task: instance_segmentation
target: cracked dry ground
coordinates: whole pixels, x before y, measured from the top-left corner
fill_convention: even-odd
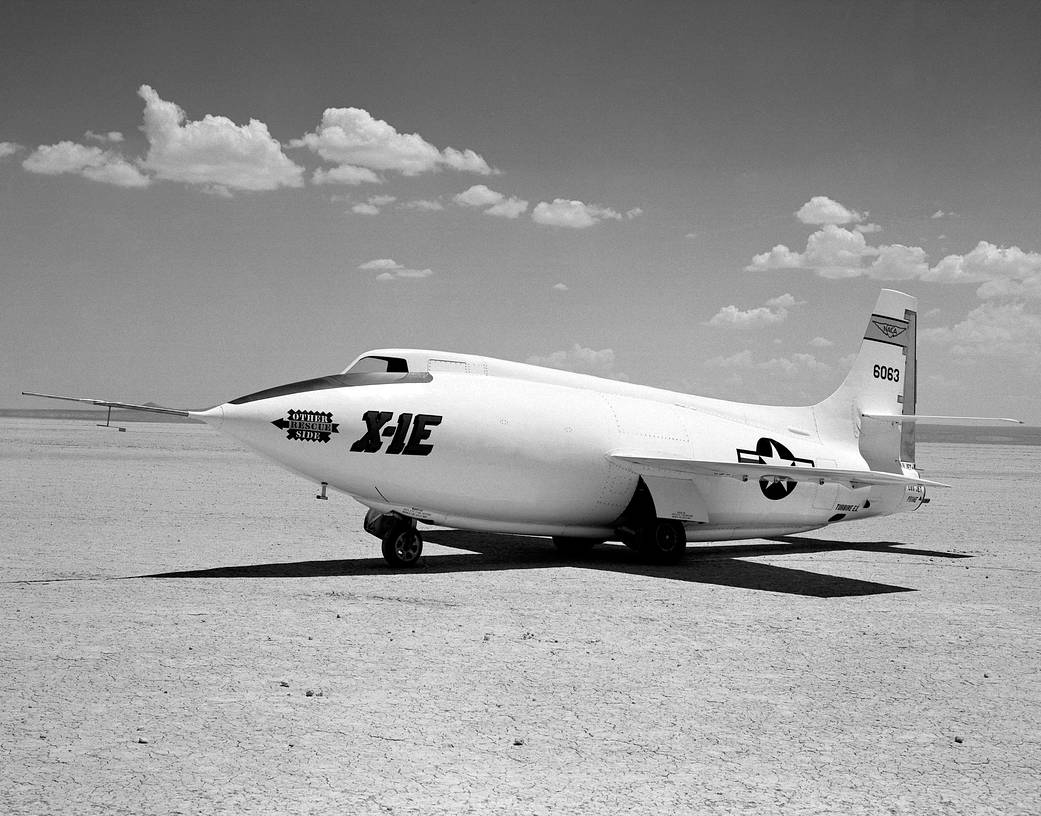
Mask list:
[[[930,476],[954,484],[917,514],[818,531],[796,539],[694,547],[686,565],[649,569],[619,546],[605,546],[578,564],[561,563],[547,541],[430,530],[424,567],[402,575],[384,569],[376,541],[360,531],[362,508],[344,497],[317,503],[310,487],[201,427],[141,424],[120,435],[83,424],[6,420],[0,427],[3,582],[0,586],[0,812],[9,814],[758,813],[1028,814],[1041,812],[1039,589],[1035,552],[1041,448],[922,445],[918,457]]]

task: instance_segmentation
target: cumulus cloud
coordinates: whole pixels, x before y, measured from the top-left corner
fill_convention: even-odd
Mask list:
[[[139,188],[149,186],[151,179],[117,153],[94,146],[87,146],[69,141],[63,141],[56,144],[40,146],[22,162],[23,168],[29,172],[47,175],[72,174],[82,176],[91,180],[127,188]]]
[[[865,216],[857,211],[850,209],[826,196],[814,196],[795,213],[796,217],[804,224],[819,225],[843,225],[862,221]]]
[[[461,206],[479,208],[489,206],[500,202],[506,197],[501,193],[497,192],[482,184],[477,184],[458,194],[453,197],[453,201]]]
[[[615,371],[615,352],[611,349],[594,350],[575,343],[570,349],[553,352],[545,356],[533,355],[528,357],[526,361],[531,364],[614,379],[627,380],[626,376]]]
[[[478,184],[470,187],[452,198],[460,206],[476,208],[483,208],[486,215],[509,218],[516,218],[528,209],[528,201],[513,197],[508,197],[501,193],[493,190],[482,184]]]
[[[886,281],[915,280],[944,283],[978,283],[977,295],[983,299],[1020,297],[1041,298],[1041,253],[1025,251],[1017,247],[1000,247],[982,240],[967,254],[949,254],[931,266],[924,248],[897,244],[872,246],[866,242],[865,233],[875,232],[872,225],[857,225],[852,230],[828,222],[808,237],[805,250],[800,253],[780,243],[768,251],[754,256],[746,271],[764,271],[782,269],[809,269],[826,278],[849,278],[863,276]],[[816,197],[801,208],[800,214],[816,201],[815,217],[822,218],[835,202],[825,197]],[[952,214],[938,211],[933,216],[945,217]]]
[[[23,149],[23,146],[17,143],[6,141],[0,141],[0,160],[1,160],[18,152]]]
[[[562,282],[557,282],[552,288],[553,290],[558,291],[569,291],[569,287]]]
[[[817,336],[809,341],[809,345],[816,348],[825,348],[834,345],[833,341],[830,340],[821,336]]]
[[[317,185],[330,184],[338,184],[354,186],[366,183],[372,183],[377,184],[382,183],[382,179],[373,171],[367,168],[345,165],[340,165],[329,169],[317,168],[312,175],[312,182]]]
[[[729,305],[722,308],[706,323],[710,326],[732,328],[754,328],[781,323],[788,318],[788,310],[794,306],[804,304],[795,299],[791,294],[786,293],[780,296],[768,300],[764,306],[743,310],[734,305]]]
[[[1017,247],[1002,248],[985,241],[980,241],[974,249],[965,255],[947,255],[923,276],[923,280],[955,283],[966,282],[982,282],[976,293],[983,299],[1012,296],[1041,297],[1041,253],[1024,251]]]
[[[750,328],[783,322],[788,314],[783,310],[775,311],[765,307],[760,307],[747,310],[741,310],[734,305],[729,305],[722,308],[706,323],[710,326],[740,328]]]
[[[541,202],[534,207],[532,214],[532,218],[535,222],[543,225],[581,229],[590,227],[606,219],[617,220],[622,220],[623,216],[615,210],[597,205],[587,204],[577,200],[569,200],[558,198],[551,203]]]
[[[974,357],[1016,356],[1029,358],[1035,361],[1041,360],[1041,315],[1026,312],[1024,303],[997,303],[990,302],[981,304],[969,312],[964,320],[951,326],[927,329],[919,332],[923,341],[940,344],[957,356]]]
[[[399,279],[420,279],[429,277],[434,274],[431,268],[417,269],[407,268],[392,259],[383,258],[371,260],[360,265],[358,269],[365,271],[377,271],[381,273],[374,278],[378,281],[391,281]]]
[[[272,190],[281,187],[299,187],[303,185],[303,169],[284,154],[281,144],[270,135],[266,124],[253,118],[247,125],[239,126],[226,117],[209,115],[198,121],[186,121],[186,113],[173,102],[165,101],[148,85],[142,85],[137,92],[145,102],[143,130],[149,142],[149,149],[142,165],[162,179],[198,185],[214,185],[233,190]]]
[[[480,155],[470,149],[460,150],[450,147],[440,150],[416,133],[401,133],[385,121],[376,119],[363,109],[352,108],[326,108],[317,129],[289,143],[291,147],[306,147],[326,161],[336,164],[340,168],[339,177],[353,179],[366,178],[361,170],[368,169],[374,177],[377,172],[395,172],[407,176],[413,176],[446,168],[483,175],[496,173]],[[329,183],[329,175],[324,175],[325,183]]]

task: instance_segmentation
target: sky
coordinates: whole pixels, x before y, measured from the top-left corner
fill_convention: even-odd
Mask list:
[[[1041,425],[1041,48],[1041,4],[1034,2],[645,2],[57,3],[8,1],[0,37],[0,408],[56,406],[19,396],[22,389],[199,409],[277,384],[337,372],[366,349],[391,346],[445,349],[557,366],[702,395],[761,403],[812,404],[841,382],[880,288],[896,288],[919,297],[919,413],[1014,416]]]

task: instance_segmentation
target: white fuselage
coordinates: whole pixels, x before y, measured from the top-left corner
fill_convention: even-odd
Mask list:
[[[421,369],[412,358],[408,377],[341,375],[342,383],[301,383],[298,390],[274,389],[227,403],[202,414],[203,418],[280,464],[317,483],[325,483],[375,509],[449,527],[520,534],[610,538],[633,495],[641,474],[610,455],[635,450],[668,458],[736,462],[746,455],[780,455],[821,467],[867,468],[855,440],[821,439],[813,409],[742,405],[503,361],[457,355],[456,365],[438,366],[429,351]],[[696,492],[700,513],[672,516],[684,520],[688,540],[720,540],[789,533],[822,527],[837,515],[854,518],[894,512],[904,500],[904,488],[866,487],[855,490],[832,483],[801,482],[779,498],[771,498],[757,480],[694,476],[684,482]]]

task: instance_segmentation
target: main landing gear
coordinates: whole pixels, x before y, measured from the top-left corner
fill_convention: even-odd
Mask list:
[[[364,530],[381,539],[383,556],[388,565],[399,568],[412,568],[418,565],[422,552],[423,540],[414,520],[394,514],[382,514],[375,510],[369,510],[365,517]]]
[[[654,519],[636,529],[629,535],[623,537],[624,543],[650,561],[661,564],[677,564],[684,558],[686,551],[686,533],[682,522],[669,519]]]
[[[625,545],[638,553],[646,560],[661,564],[677,564],[684,558],[686,551],[686,532],[683,523],[677,520],[657,517],[652,495],[641,477],[633,496],[628,506],[616,523],[618,533]]]

